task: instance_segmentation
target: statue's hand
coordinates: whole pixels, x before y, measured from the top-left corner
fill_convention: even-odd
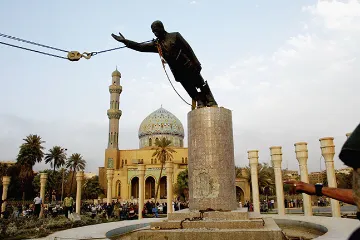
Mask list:
[[[119,32],[119,36],[115,35],[116,34],[111,34],[112,37],[116,40],[120,42],[124,43],[125,39],[126,40],[124,36]]]

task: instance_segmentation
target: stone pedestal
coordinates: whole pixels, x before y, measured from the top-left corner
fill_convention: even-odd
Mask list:
[[[210,208],[216,210],[220,209],[225,210],[235,210],[237,207],[235,183],[234,146],[233,141],[232,114],[230,110],[220,107],[206,107],[193,110],[188,113],[188,150],[189,162],[188,166],[189,172],[189,200],[190,210],[201,210]]]
[[[280,228],[276,224],[272,218],[262,218],[260,214],[256,213],[249,214],[246,208],[230,211],[213,211],[205,212],[202,214],[198,211],[189,211],[189,209],[185,209],[168,214],[168,219],[164,221],[150,223],[150,228],[145,228],[141,231],[134,231],[127,239],[135,240],[140,239],[159,240],[166,239],[170,240],[187,239],[205,240],[236,239],[256,239],[277,240],[281,240],[285,239]],[[190,221],[187,219],[193,219]]]
[[[7,195],[8,189],[10,182],[10,177],[8,176],[3,176],[2,179],[3,190],[2,195],[2,200],[7,200]],[[1,212],[4,212],[6,208],[6,202],[3,202],[1,206]]]
[[[327,137],[319,139],[321,148],[322,156],[323,156],[325,160],[326,170],[327,174],[328,186],[333,188],[337,188],[337,185],[333,159],[335,154],[335,146],[333,140],[335,139],[332,137]],[[333,199],[331,199],[332,216],[335,217],[341,217],[340,210],[340,206],[338,201]]]
[[[307,162],[308,158],[308,154],[307,143],[305,142],[299,142],[294,144],[295,148],[296,158],[298,160],[299,164],[301,180],[302,182],[309,183],[308,173]],[[312,216],[312,210],[311,199],[310,195],[304,193],[302,194],[303,198],[304,214],[306,216]]]
[[[252,194],[254,210],[254,212],[260,213],[260,205],[259,194],[258,175],[258,150],[251,150],[249,151],[248,152],[248,157],[250,165],[251,174]]]
[[[114,169],[110,168],[108,168],[106,173],[107,179],[107,204],[111,204],[112,202],[112,183],[114,176]]]
[[[43,205],[45,202],[45,193],[46,185],[48,174],[46,173],[40,173],[40,197],[42,200],[41,210],[40,213],[39,217],[43,217]]]
[[[277,201],[278,211],[278,215],[285,215],[284,198],[283,183],[282,174],[282,170],[281,166],[282,162],[282,147],[280,146],[272,146],[274,147],[270,147],[270,149],[271,159],[274,167],[275,179],[276,191]]]
[[[174,172],[173,166],[174,166],[173,162],[166,162],[165,167],[166,167],[167,183],[167,213],[172,213],[173,211],[172,205],[173,195],[173,181],[172,183],[173,175],[173,170]]]
[[[188,132],[189,146],[188,153],[189,161],[188,165],[189,177],[189,209],[180,210],[173,213],[169,212],[167,220],[150,223],[150,226],[126,235],[127,239],[144,239],[155,240],[166,239],[170,240],[187,239],[205,240],[212,239],[258,239],[277,240],[284,239],[281,230],[271,218],[262,218],[259,213],[252,213],[251,218],[246,208],[237,209],[235,182],[235,174],[233,140],[232,123],[232,115],[230,110],[223,108],[213,107],[196,109],[188,113]],[[167,181],[170,185],[173,169],[172,162],[166,163]],[[167,185],[168,199],[172,198],[172,186]],[[169,211],[172,206],[168,202]],[[251,159],[257,156],[251,155]]]
[[[84,176],[84,172],[82,171],[80,171],[76,173],[77,188],[76,199],[76,213],[80,215],[81,203],[81,197],[82,187],[82,183]]]
[[[143,217],[142,213],[144,206],[144,196],[145,182],[144,178],[145,174],[145,165],[143,164],[138,164],[138,168],[139,186],[139,197],[138,206],[138,219],[142,219]]]

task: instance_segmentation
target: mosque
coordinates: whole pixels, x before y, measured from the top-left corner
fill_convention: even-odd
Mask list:
[[[144,119],[140,125],[138,132],[139,142],[139,149],[124,150],[120,150],[118,142],[119,134],[119,121],[122,113],[119,107],[122,88],[120,81],[121,75],[119,71],[115,70],[112,74],[112,83],[109,87],[110,97],[110,108],[107,112],[109,121],[108,145],[105,154],[104,167],[99,167],[99,179],[101,187],[107,192],[111,192],[112,199],[125,200],[137,199],[139,196],[139,187],[138,164],[145,165],[145,173],[144,196],[145,200],[155,198],[156,190],[160,174],[161,164],[156,158],[152,157],[154,144],[157,139],[166,138],[172,140],[172,148],[176,151],[173,155],[173,173],[172,181],[175,185],[179,173],[187,168],[188,158],[188,149],[184,147],[184,129],[183,125],[177,117],[167,110],[161,107],[153,112]],[[248,183],[243,179],[236,179],[236,185],[239,201],[250,200],[250,188]],[[159,191],[157,198],[161,201],[165,200],[167,195],[167,180],[165,168],[163,168]],[[108,184],[107,179],[107,169],[113,169],[114,174],[111,183],[111,191],[107,189]]]

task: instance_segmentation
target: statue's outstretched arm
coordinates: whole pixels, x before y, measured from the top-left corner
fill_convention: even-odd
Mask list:
[[[112,37],[116,40],[125,44],[127,47],[140,52],[152,52],[156,53],[158,52],[154,41],[153,41],[149,43],[138,43],[127,39],[120,33],[119,32],[119,36],[112,34]]]
[[[122,42],[129,48],[140,52],[152,52],[157,53],[158,51],[154,42],[146,43],[139,43],[126,39]]]

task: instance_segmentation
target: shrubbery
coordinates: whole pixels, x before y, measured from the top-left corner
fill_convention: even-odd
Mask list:
[[[35,238],[39,238],[44,237],[54,232],[67,229],[84,226],[108,222],[105,218],[95,217],[93,220],[90,216],[82,215],[81,220],[73,222],[63,216],[59,216],[54,218],[45,218],[41,219],[33,218],[27,218],[5,219],[0,219],[0,239],[5,240],[11,240]]]

